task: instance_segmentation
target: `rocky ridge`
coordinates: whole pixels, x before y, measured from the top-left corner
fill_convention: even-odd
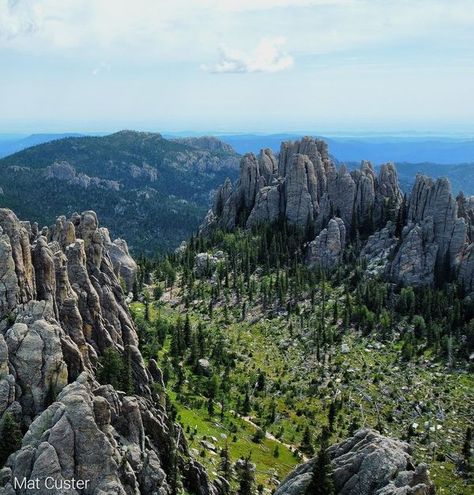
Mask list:
[[[200,229],[204,233],[214,228],[231,229],[238,227],[251,228],[259,224],[284,220],[316,234],[307,247],[307,261],[309,265],[333,268],[342,260],[345,247],[350,244],[356,246],[371,272],[383,275],[394,282],[404,285],[429,285],[441,279],[457,278],[469,292],[474,292],[474,257],[473,250],[474,200],[461,194],[455,199],[448,180],[443,178],[435,180],[418,174],[410,195],[405,198],[399,185],[396,168],[390,163],[382,165],[378,174],[369,162],[363,161],[359,169],[350,171],[342,164],[338,169],[329,155],[326,142],[305,136],[301,141],[282,143],[279,155],[275,157],[270,149],[262,150],[258,157],[251,153],[244,156],[241,161],[239,179],[234,187],[228,179],[216,193],[213,204]]]
[[[92,136],[70,137],[48,142],[21,151],[0,160],[0,182],[2,206],[11,208],[21,217],[46,225],[53,223],[60,211],[70,217],[74,211],[94,210],[115,236],[126,238],[131,251],[137,254],[154,255],[157,251],[174,249],[194,232],[208,209],[211,193],[229,176],[233,178],[237,175],[240,157],[234,150],[215,138],[191,139],[189,144],[166,139],[156,133],[122,131],[106,136]]]
[[[34,493],[135,494],[172,494],[180,474],[183,484],[194,494],[219,494],[218,483],[211,483],[204,469],[190,455],[180,427],[172,422],[167,414],[164,387],[157,363],[151,359],[147,367],[138,348],[137,332],[125,302],[118,274],[122,273],[126,283],[132,283],[135,267],[122,240],[111,243],[107,230],[100,227],[95,213],[91,211],[73,215],[69,220],[61,216],[52,227],[39,230],[37,225],[19,221],[12,211],[0,208],[0,423],[8,414],[20,424],[24,434],[19,450],[11,454],[0,473],[0,494],[11,495],[26,492],[14,480],[39,479],[41,488]],[[117,353],[130,369],[130,390],[117,390],[111,385],[102,385],[96,380],[102,365],[101,358],[111,350]],[[89,480],[84,490],[48,489],[42,483],[49,477],[59,483],[72,479]]]
[[[422,464],[415,466],[412,460],[410,446],[406,443],[384,437],[374,430],[361,429],[354,436],[329,448],[328,452],[331,460],[332,474],[336,495],[434,495],[434,487],[429,478],[426,465]],[[296,468],[282,483],[276,491],[274,495],[302,495],[306,494],[311,481],[316,460],[312,459]]]

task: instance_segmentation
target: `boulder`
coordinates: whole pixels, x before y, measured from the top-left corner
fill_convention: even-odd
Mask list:
[[[415,467],[411,454],[411,450],[408,444],[381,435],[376,431],[368,429],[361,429],[354,436],[329,448],[328,453],[331,460],[332,474],[336,495],[405,495],[434,495],[434,487],[429,478],[426,465],[421,464]],[[312,459],[293,470],[276,490],[275,495],[305,495],[312,479],[312,475],[317,459]]]
[[[199,253],[195,256],[194,265],[194,269],[195,273],[198,278],[209,276],[213,273],[216,267],[219,260],[215,257],[207,253]]]
[[[316,239],[309,244],[306,261],[311,266],[316,266],[326,269],[330,269],[336,266],[342,260],[342,256],[346,240],[346,231],[344,223],[341,218],[334,218],[329,221],[327,228],[323,229]]]

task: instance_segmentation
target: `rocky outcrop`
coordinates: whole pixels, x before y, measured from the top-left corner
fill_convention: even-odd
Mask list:
[[[438,244],[434,240],[432,229],[433,225],[430,220],[422,225],[416,224],[405,227],[402,234],[402,242],[396,254],[391,266],[391,275],[394,280],[404,285],[416,286],[433,284],[434,280],[437,255],[438,255]]]
[[[217,226],[230,231],[237,226],[251,228],[261,224],[283,220],[315,234],[314,240],[307,245],[306,259],[309,265],[331,269],[342,259],[344,248],[350,243],[364,260],[368,275],[381,275],[398,284],[415,286],[430,285],[457,278],[470,293],[474,293],[474,258],[470,244],[474,242],[474,198],[453,197],[448,179],[432,179],[419,175],[409,196],[405,198],[399,186],[396,168],[392,163],[381,165],[378,175],[369,162],[362,162],[359,169],[350,171],[343,164],[337,170],[323,142],[306,136],[300,141],[282,143],[277,162],[270,150],[262,150],[258,159],[252,154],[244,156],[241,163],[241,176],[234,191],[229,181],[217,192],[215,201],[204,222],[201,232],[208,232]]]
[[[236,153],[232,146],[217,138],[213,136],[203,136],[199,137],[193,137],[177,138],[173,140],[175,141],[197,149],[206,150],[214,152],[222,152],[232,154],[236,154]]]
[[[196,277],[200,278],[202,277],[209,276],[213,273],[216,268],[217,264],[219,260],[218,258],[210,254],[206,253],[199,253],[195,256],[194,265],[194,270]]]
[[[332,474],[336,495],[434,495],[434,487],[429,478],[426,465],[421,464],[415,467],[411,454],[411,450],[408,444],[381,435],[376,431],[368,429],[361,429],[354,436],[329,448],[328,452],[331,459]],[[282,483],[276,491],[274,495],[306,495],[317,460],[313,459],[297,467]]]
[[[329,221],[327,228],[323,229],[316,239],[310,243],[308,247],[307,262],[310,266],[315,266],[327,269],[331,269],[341,262],[346,240],[346,229],[343,221],[339,218],[334,218]]]
[[[115,273],[123,283],[126,292],[132,292],[137,278],[138,267],[135,261],[131,256],[129,252],[128,246],[126,241],[122,239],[116,239],[112,242],[107,228],[102,228],[101,230],[104,240],[105,249],[111,260]]]
[[[272,222],[279,218],[285,218],[291,224],[307,227],[313,225],[318,233],[325,227],[331,218],[337,216],[343,220],[349,233],[353,230],[369,235],[378,227],[383,227],[388,218],[395,217],[402,200],[402,194],[398,185],[396,170],[392,164],[382,166],[379,178],[369,162],[363,162],[360,169],[350,172],[344,165],[337,170],[328,153],[327,146],[323,141],[306,136],[300,141],[282,143],[278,161],[269,149],[262,150],[258,157],[252,154],[246,155],[242,158],[240,176],[234,193],[229,182],[216,192],[215,201],[202,226],[202,231],[217,226],[227,229],[232,229],[237,225],[250,227],[263,222]]]
[[[162,375],[153,359],[148,370],[139,350],[136,330],[125,302],[119,276],[133,280],[135,267],[124,242],[111,242],[107,229],[101,228],[95,213],[88,211],[70,218],[60,217],[54,226],[39,231],[37,226],[19,221],[11,210],[0,209],[0,422],[5,413],[10,413],[21,425],[25,433],[20,450],[13,453],[0,473],[0,495],[25,493],[14,480],[39,479],[35,493],[134,494],[169,494],[177,465],[184,485],[203,495],[217,495],[217,489],[210,481],[204,468],[191,457],[180,429],[167,416]],[[101,356],[112,349],[129,369],[130,380],[125,391],[116,390],[110,385],[101,385],[97,380],[104,363]],[[50,489],[43,484],[49,476],[64,489]],[[73,478],[87,484],[74,488],[69,484]]]
[[[361,258],[365,261],[367,273],[371,275],[387,275],[394,250],[396,249],[398,241],[395,235],[395,225],[389,221],[383,229],[378,230],[372,235],[368,239],[361,252]]]
[[[445,177],[434,181],[430,178],[418,175],[411,194],[408,206],[407,221],[416,224],[421,224],[425,221],[432,221],[433,242],[438,245],[437,259],[438,263],[445,263],[452,267],[456,264],[466,240],[467,229],[464,218],[458,216],[458,205],[451,192],[450,182]]]
[[[280,203],[281,199],[279,186],[267,186],[259,190],[256,197],[255,204],[246,222],[246,227],[250,228],[256,225],[268,222],[270,223],[278,220],[280,213]]]
[[[375,192],[374,216],[373,218],[375,225],[379,225],[388,220],[395,220],[403,200],[403,195],[399,184],[397,171],[393,163],[388,163],[381,166],[377,181],[377,186]]]
[[[356,183],[346,167],[342,165],[337,172],[332,172],[328,178],[328,186],[326,191],[321,200],[320,208],[321,212],[316,224],[319,231],[333,215],[340,217],[344,222],[346,226],[350,229],[353,223],[353,218],[354,202],[356,197],[357,189]]]
[[[289,168],[285,183],[285,215],[289,223],[305,227],[309,223],[313,223],[318,213],[319,209],[317,199],[318,199],[317,182],[313,164],[306,155],[296,154],[292,156],[292,162]]]
[[[83,173],[77,173],[75,167],[65,160],[60,162],[55,162],[51,165],[45,168],[44,173],[45,178],[50,179],[67,182],[68,184],[78,186],[85,189],[92,187],[109,189],[118,191],[120,188],[120,182],[118,181],[105,179],[97,177],[91,177]]]

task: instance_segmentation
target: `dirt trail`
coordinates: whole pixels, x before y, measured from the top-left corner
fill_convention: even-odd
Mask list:
[[[270,433],[265,430],[265,437],[270,440],[274,441],[286,447],[292,452],[298,451],[302,461],[305,462],[310,459],[304,454],[294,445],[285,443],[280,440]],[[255,424],[250,416],[245,416],[237,415],[242,419],[255,428],[257,429],[261,428],[256,424]]]

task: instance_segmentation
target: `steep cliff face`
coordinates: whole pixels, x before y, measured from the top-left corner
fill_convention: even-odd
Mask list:
[[[337,217],[330,220],[327,227],[321,231],[314,241],[311,242],[308,247],[307,262],[310,265],[319,266],[327,269],[332,268],[338,264],[341,260],[346,242],[346,229],[343,220]]]
[[[119,274],[125,279],[125,285],[132,282],[136,266],[130,262],[125,243],[118,241],[112,243],[106,229],[100,228],[95,212],[88,211],[68,219],[60,217],[54,226],[39,231],[36,225],[20,222],[11,210],[0,209],[0,419],[10,413],[25,431],[20,450],[11,454],[0,474],[0,494],[25,493],[15,480],[38,479],[41,487],[34,493],[170,494],[178,471],[182,471],[183,481],[194,493],[218,494],[201,465],[191,458],[179,427],[171,422],[164,407],[164,388],[156,363],[152,361],[148,370],[139,350],[137,333],[125,302]],[[100,358],[112,350],[127,365],[129,380],[127,391],[116,390],[110,385],[100,385],[97,377],[104,364]],[[43,483],[49,477],[59,483],[73,478],[89,482],[83,490],[48,489]]]
[[[351,243],[356,245],[368,268],[368,272],[382,274],[397,283],[416,286],[432,284],[448,278],[457,278],[469,292],[474,292],[473,250],[469,243],[474,242],[474,200],[461,194],[455,199],[447,179],[433,179],[419,175],[408,198],[404,198],[399,185],[395,166],[391,163],[382,165],[378,175],[369,162],[362,162],[360,169],[350,171],[342,164],[338,170],[330,158],[326,145],[322,141],[307,137],[300,141],[283,143],[277,160],[269,150],[262,151],[258,160],[253,154],[242,158],[241,175],[235,192],[228,181],[218,192],[216,201],[201,229],[208,230],[216,227],[231,229],[240,226],[250,228],[259,224],[284,219],[289,223],[315,232],[316,238],[307,246],[307,260],[310,265],[332,268],[341,261],[344,248]]]
[[[409,445],[383,436],[373,430],[363,429],[356,432],[355,436],[327,449],[331,460],[334,486],[336,495],[434,495],[434,487],[429,478],[426,465],[414,465]],[[317,460],[313,459],[297,467],[278,488],[274,495],[305,495],[311,482],[313,471]]]
[[[252,154],[245,155],[242,160],[240,177],[234,192],[229,181],[217,192],[214,205],[207,216],[202,228],[207,229],[217,226],[231,230],[237,225],[251,227],[259,223],[274,221],[279,218],[285,218],[290,223],[304,227],[313,224],[318,233],[327,226],[329,221],[336,216],[342,220],[349,234],[351,230],[363,230],[373,232],[377,226],[383,226],[388,217],[395,215],[402,201],[402,194],[398,184],[396,170],[392,164],[383,165],[379,178],[368,161],[364,162],[359,170],[349,172],[344,165],[337,170],[328,153],[327,146],[324,142],[306,136],[300,141],[282,143],[278,161],[269,150],[262,150],[258,159]]]

